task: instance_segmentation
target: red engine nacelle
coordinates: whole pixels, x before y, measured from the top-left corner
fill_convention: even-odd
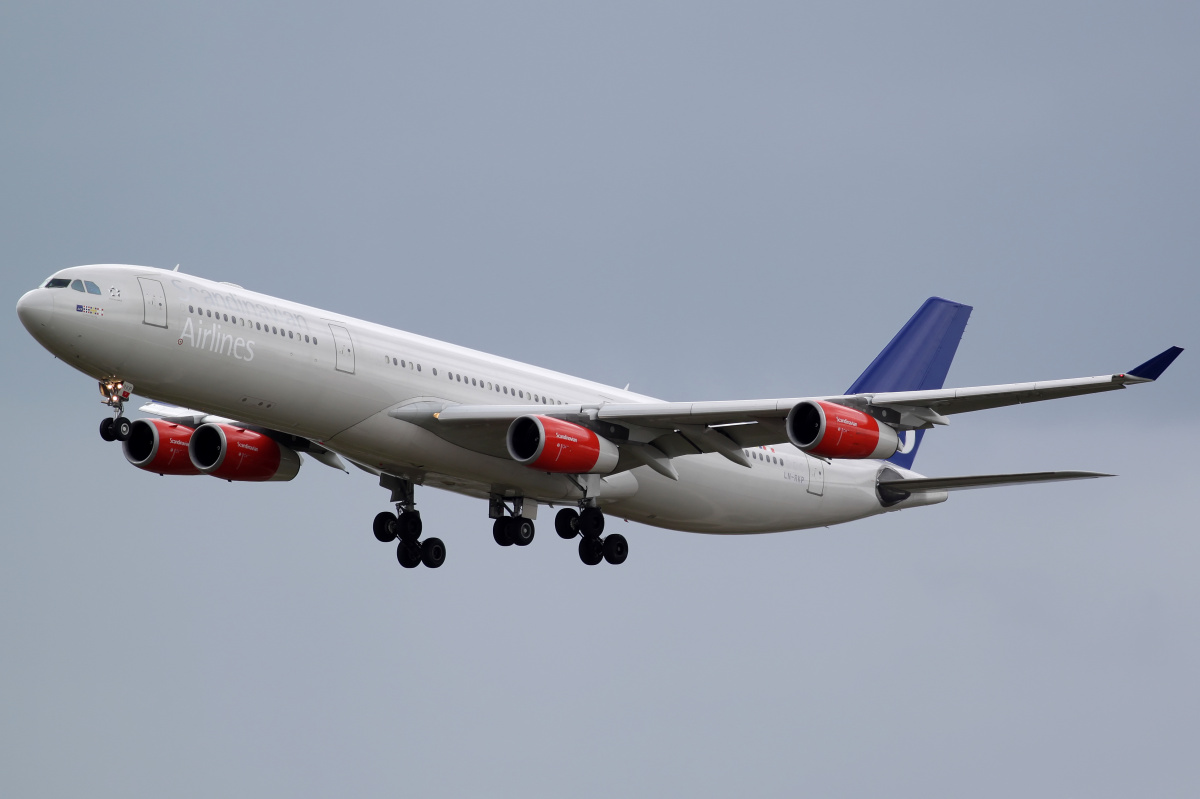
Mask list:
[[[831,458],[858,459],[882,459],[892,456],[899,447],[899,438],[895,430],[860,411],[833,403],[805,400],[793,407],[785,421],[789,440],[802,451]]]
[[[195,475],[200,473],[189,458],[189,445],[193,432],[192,428],[156,419],[139,419],[132,422],[130,437],[121,445],[127,460],[136,467],[162,475]]]
[[[190,461],[200,473],[232,481],[287,481],[295,477],[300,467],[300,459],[297,453],[264,434],[234,426],[210,423],[197,427],[192,435],[189,446]]]
[[[609,474],[616,466],[619,455],[617,446],[588,429],[570,422],[545,416],[524,416],[513,421],[508,430],[507,445],[510,456],[518,462],[540,471],[573,474]]]

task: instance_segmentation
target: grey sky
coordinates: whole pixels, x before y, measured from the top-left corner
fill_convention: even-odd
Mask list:
[[[511,796],[1194,796],[1200,789],[1200,712],[1195,467],[1200,226],[1200,6],[1179,3],[831,4],[389,4],[330,7],[9,2],[0,6],[0,243],[8,442],[0,561],[0,793],[9,796]],[[445,568],[404,572],[368,528],[388,497],[365,474],[340,475],[310,461],[292,484],[257,486],[141,474],[99,438],[96,387],[37,347],[11,311],[19,295],[59,267],[100,261],[172,267],[675,400],[778,396],[843,390],[926,296],[937,294],[976,306],[949,380],[960,385],[1097,374],[1131,367],[1173,343],[1190,348],[1158,385],[1110,395],[969,415],[928,436],[915,466],[929,475],[1079,467],[1120,473],[1115,480],[961,493],[944,504],[825,530],[738,538],[695,536],[628,525],[632,556],[622,568],[585,568],[543,517],[536,542],[524,551],[495,547],[483,503],[428,491],[418,495],[426,526],[447,541]]]

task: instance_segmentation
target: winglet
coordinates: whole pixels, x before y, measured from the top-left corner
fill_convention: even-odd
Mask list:
[[[1181,347],[1173,346],[1126,373],[1128,376],[1153,381],[1158,379],[1161,375],[1173,362],[1183,350]]]

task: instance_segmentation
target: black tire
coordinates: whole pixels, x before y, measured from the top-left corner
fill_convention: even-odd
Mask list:
[[[603,514],[598,508],[585,508],[580,515],[577,527],[581,535],[587,538],[599,538],[603,532],[605,522]]]
[[[116,440],[124,442],[129,438],[132,428],[131,422],[126,418],[122,416],[113,420],[112,432]]]
[[[421,561],[427,568],[438,568],[444,563],[446,556],[446,549],[443,542],[439,538],[431,537],[422,542],[420,547],[421,557]]]
[[[501,546],[510,546],[514,543],[509,530],[509,517],[500,517],[495,520],[493,527],[493,536],[496,543]]]
[[[398,521],[397,529],[398,537],[410,541],[415,541],[420,538],[423,526],[419,513],[415,511],[409,511],[401,514]]]
[[[535,532],[535,526],[532,520],[522,517],[517,517],[511,520],[509,529],[511,538],[514,545],[519,546],[526,546],[530,544],[534,538]]]
[[[397,518],[393,513],[385,511],[376,515],[373,522],[373,532],[378,541],[386,543],[395,540],[396,536],[394,529],[394,524]]]
[[[421,547],[418,543],[401,539],[397,548],[397,560],[402,567],[408,569],[414,568],[420,564],[422,559],[422,551]]]
[[[579,548],[579,557],[584,564],[590,566],[598,565],[603,558],[603,544],[600,538],[585,538],[580,539]]]
[[[618,565],[626,561],[629,549],[624,535],[613,533],[603,539],[603,556],[606,561],[613,565]]]
[[[101,421],[99,429],[100,435],[103,440],[110,442],[115,440],[114,428],[114,420],[110,417],[106,417]]]
[[[558,512],[555,518],[555,530],[560,537],[567,540],[574,538],[578,533],[579,513],[572,508],[564,508]]]

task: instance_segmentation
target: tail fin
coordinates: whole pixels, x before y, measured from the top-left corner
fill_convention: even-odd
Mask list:
[[[846,392],[850,394],[938,389],[942,387],[973,307],[932,296],[926,300]],[[903,468],[911,468],[922,439],[924,430],[909,431],[903,437],[904,445],[889,461]]]

